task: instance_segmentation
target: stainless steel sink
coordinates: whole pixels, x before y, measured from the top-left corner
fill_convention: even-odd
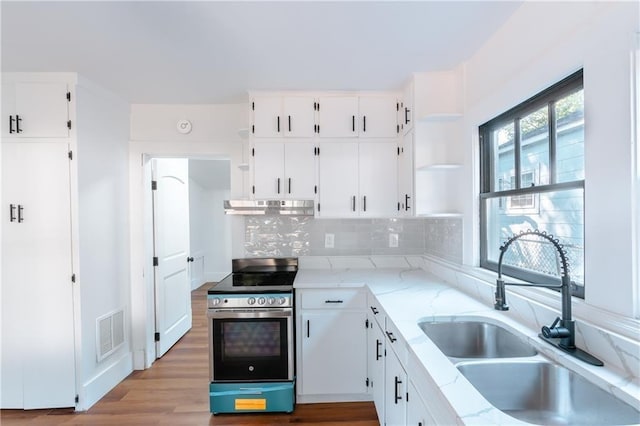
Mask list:
[[[525,357],[537,355],[535,348],[507,330],[494,324],[480,321],[439,321],[433,322],[425,321],[418,324],[424,332],[443,353],[449,357],[460,358],[492,358]]]
[[[511,416],[530,423],[544,425],[626,425],[640,423],[640,411],[611,395],[564,367],[545,362],[523,361],[479,362],[460,363],[456,367],[469,381],[493,406]]]

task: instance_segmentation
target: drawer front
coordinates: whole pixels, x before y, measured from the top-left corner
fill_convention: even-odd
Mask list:
[[[381,329],[385,330],[385,317],[386,315],[380,304],[375,296],[370,292],[368,292],[367,299],[367,305],[368,311],[375,320],[378,325],[379,325]]]
[[[301,290],[301,309],[307,309],[366,309],[366,293],[361,289],[323,289],[321,290]]]
[[[398,330],[391,320],[387,316],[386,320],[386,324],[385,333],[387,337],[387,348],[391,348],[396,354],[400,362],[403,366],[407,366],[408,356],[408,349],[407,351],[406,343],[400,334]]]

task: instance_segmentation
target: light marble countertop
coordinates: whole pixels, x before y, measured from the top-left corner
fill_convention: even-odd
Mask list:
[[[366,286],[375,297],[387,316],[398,330],[407,347],[407,372],[423,399],[428,402],[432,391],[426,382],[430,379],[440,390],[450,406],[449,410],[459,424],[480,425],[525,424],[505,414],[494,407],[460,374],[453,364],[423,332],[417,324],[422,320],[433,320],[437,318],[453,319],[462,316],[468,319],[481,319],[498,324],[515,333],[524,336],[543,356],[576,372],[635,407],[640,407],[640,392],[637,385],[626,383],[620,372],[604,367],[594,367],[575,360],[542,341],[538,336],[539,331],[528,328],[503,315],[491,307],[481,303],[435,276],[419,268],[382,268],[356,269],[344,268],[336,269],[334,264],[334,269],[299,269],[294,285],[298,289],[311,288],[360,287]]]

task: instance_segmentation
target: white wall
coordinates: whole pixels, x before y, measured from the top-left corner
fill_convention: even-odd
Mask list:
[[[97,362],[96,319],[115,310],[123,309],[125,313],[125,329],[129,323],[130,287],[129,216],[129,173],[128,166],[129,104],[89,82],[80,79],[76,90],[77,110],[77,150],[74,154],[78,169],[78,192],[79,266],[78,281],[81,303],[81,358],[79,376],[80,409],[88,408],[132,371],[132,359],[128,331],[125,343],[118,351],[100,362]]]
[[[248,162],[248,142],[239,136],[238,130],[248,127],[248,104],[231,104],[227,105],[131,105],[131,128],[129,149],[131,257],[131,284],[134,368],[139,369],[148,368],[155,359],[153,336],[153,283],[151,213],[151,201],[149,159],[153,157],[184,157],[205,159],[230,160],[230,198],[248,197],[249,176],[247,172],[239,168],[240,164]],[[230,217],[232,241],[232,257],[242,257],[244,250],[244,223],[241,217]],[[176,129],[176,122],[185,118],[192,122],[192,131],[188,134],[179,134]]]
[[[468,145],[466,162],[469,181],[474,180],[475,184],[470,191],[465,209],[465,219],[474,226],[465,227],[465,250],[464,262],[468,265],[478,265],[478,234],[478,126],[530,97],[580,68],[584,68],[585,118],[585,277],[586,291],[584,312],[589,315],[591,307],[628,317],[637,317],[637,238],[635,232],[638,219],[634,213],[634,203],[636,179],[633,153],[635,148],[633,83],[635,40],[640,27],[638,2],[529,2],[524,3],[505,24],[466,64],[466,94],[465,139]]]
[[[226,160],[189,160],[190,187],[190,206],[191,252],[190,256],[195,257],[192,266],[192,272],[202,271],[202,279],[196,282],[192,273],[192,289],[197,288],[205,282],[215,282],[225,277],[231,270],[231,250],[232,246],[230,224],[231,218],[224,214],[223,201],[230,197],[230,162]]]

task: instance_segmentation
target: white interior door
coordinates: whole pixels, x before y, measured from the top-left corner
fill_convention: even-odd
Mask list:
[[[2,373],[1,408],[20,408],[31,409],[75,406],[76,385],[75,380],[74,309],[73,301],[69,162],[67,144],[47,142],[2,142],[2,212],[3,222],[2,245]]]
[[[157,183],[157,188],[154,192],[154,251],[158,264],[155,269],[156,357],[161,357],[192,327],[191,297],[190,292],[191,288],[188,258],[189,250],[189,220],[188,159],[154,159],[152,165],[154,179]]]

